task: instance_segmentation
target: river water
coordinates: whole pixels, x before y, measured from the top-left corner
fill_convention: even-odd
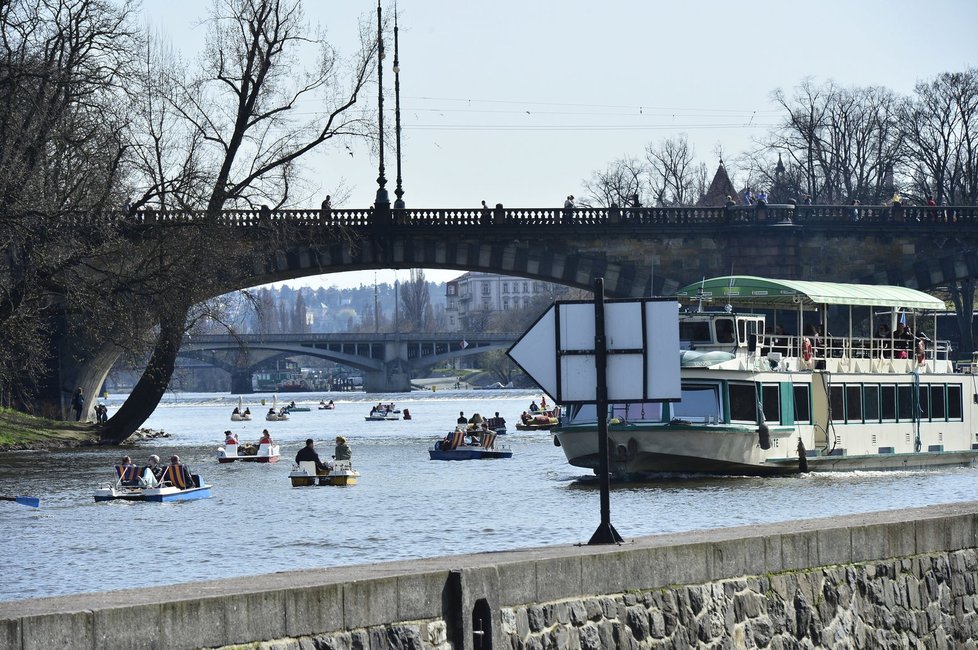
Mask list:
[[[600,522],[599,491],[588,471],[570,466],[547,432],[517,432],[512,425],[538,392],[500,390],[422,392],[386,395],[347,393],[278,395],[279,403],[293,400],[314,410],[296,413],[286,422],[263,421],[272,395],[248,396],[254,422],[230,423],[230,413],[238,398],[214,394],[168,394],[145,425],[171,435],[122,449],[104,449],[0,453],[0,494],[38,496],[40,509],[0,501],[0,534],[5,548],[0,561],[0,601],[174,583],[298,569],[560,544],[586,543]],[[624,537],[899,508],[974,499],[977,469],[952,469],[926,472],[838,473],[786,478],[670,478],[648,483],[612,485],[611,522]],[[113,466],[124,453],[140,465],[154,452],[165,460],[175,452],[212,486],[212,498],[181,503],[93,502],[93,489],[113,478]],[[512,460],[448,462],[428,460],[427,448],[453,427],[459,411],[490,416],[497,411],[510,422],[510,434],[497,439],[514,449]],[[287,477],[296,451],[312,436],[322,457],[330,456],[335,435],[347,436],[361,479],[355,487],[292,488]],[[282,460],[274,464],[217,464],[215,453],[229,427],[244,441],[255,441],[266,426],[282,448]],[[370,405],[380,400],[411,411],[413,420],[365,422]],[[320,397],[335,399],[335,411],[316,410]],[[121,396],[108,398],[110,413],[123,401]]]

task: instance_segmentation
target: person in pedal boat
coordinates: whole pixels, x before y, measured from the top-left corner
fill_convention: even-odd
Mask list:
[[[315,462],[317,471],[328,469],[327,465],[323,464],[314,448],[314,440],[310,438],[306,440],[306,445],[296,453],[295,462],[299,463],[303,461],[311,461]]]

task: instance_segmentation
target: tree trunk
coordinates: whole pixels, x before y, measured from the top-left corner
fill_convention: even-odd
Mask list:
[[[160,333],[148,365],[130,395],[113,417],[109,419],[100,432],[100,443],[105,444],[120,444],[141,426],[160,403],[174,371],[175,363],[184,333],[188,308],[178,308],[176,313],[169,315],[160,326]]]

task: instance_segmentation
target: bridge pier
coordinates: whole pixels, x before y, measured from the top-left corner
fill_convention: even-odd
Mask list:
[[[253,385],[253,372],[249,369],[235,369],[230,372],[231,378],[231,394],[251,394],[254,392]]]
[[[385,363],[382,369],[374,371],[368,371],[364,373],[364,390],[368,393],[403,392],[411,392],[410,374],[407,372],[408,364],[399,359],[393,361]]]

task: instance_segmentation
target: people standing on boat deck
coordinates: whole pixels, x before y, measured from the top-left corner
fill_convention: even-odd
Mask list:
[[[320,458],[314,447],[314,440],[310,438],[306,440],[305,448],[304,447],[298,451],[295,457],[295,462],[299,463],[303,461],[311,461],[315,463],[317,471],[322,470],[324,471],[328,469],[328,466],[321,462]]]
[[[262,436],[259,441],[258,445],[265,444],[272,445],[272,440],[268,429],[263,429]]]
[[[562,220],[565,226],[572,223],[575,206],[574,200],[575,200],[573,195],[568,195],[568,196],[564,203]]]
[[[465,425],[468,423],[468,419],[464,416],[464,412],[460,411],[460,412],[459,416],[457,420],[457,424]]]
[[[235,445],[239,444],[236,435],[229,430],[225,430],[225,438],[224,445]]]
[[[170,463],[166,470],[173,476],[181,477],[183,482],[186,487],[193,487],[194,485],[192,474],[188,466],[181,464],[179,455],[172,455],[170,459]],[[181,479],[178,478],[173,480],[179,481]],[[180,487],[175,482],[175,486]]]
[[[76,421],[80,421],[82,412],[84,407],[84,397],[82,387],[77,387],[72,398],[71,405],[75,412]]]
[[[338,460],[351,460],[352,456],[352,450],[343,436],[337,436],[335,439],[336,445],[334,450],[333,459]]]

